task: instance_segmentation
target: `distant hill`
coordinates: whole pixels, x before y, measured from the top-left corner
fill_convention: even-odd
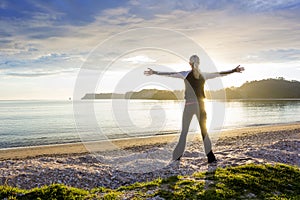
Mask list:
[[[91,93],[87,93],[83,98],[82,96],[83,101],[85,99],[124,99],[125,95],[125,94],[108,93],[103,93],[97,94]]]
[[[103,93],[97,94],[88,93],[81,99],[147,99],[166,100],[174,100],[183,99],[183,91],[176,90],[174,91],[163,90],[151,89],[143,89],[143,90],[136,92],[131,91],[124,94]]]
[[[227,88],[225,90],[227,99],[240,99],[267,98],[300,98],[300,82],[295,80],[291,81],[286,80],[282,78],[277,78],[279,79],[266,79],[258,81],[253,81],[244,83],[241,87],[237,87]],[[222,92],[221,90],[217,91],[214,91],[210,92],[213,97],[218,96],[220,95],[218,94]]]
[[[174,100],[183,99],[183,91],[176,90],[174,91],[163,90],[151,89],[144,89],[138,92],[128,92],[125,94],[125,98],[128,99],[149,99],[166,100]]]
[[[229,99],[243,99],[266,98],[300,98],[300,82],[295,80],[289,81],[282,78],[275,79],[266,79],[257,81],[245,82],[242,86],[238,87],[225,88],[226,98]],[[152,89],[144,89],[137,92],[128,92],[124,94],[103,93],[97,94],[87,94],[81,99],[146,99],[169,100],[174,100],[183,99],[184,91],[177,90],[173,91]],[[224,90],[219,90],[215,91],[206,91],[207,98],[212,99],[210,98],[218,99],[224,97]]]

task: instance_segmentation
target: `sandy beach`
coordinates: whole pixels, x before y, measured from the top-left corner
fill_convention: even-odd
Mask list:
[[[163,178],[175,175],[187,175],[199,171],[205,171],[214,169],[218,167],[234,166],[249,163],[283,163],[293,165],[300,166],[300,123],[289,124],[255,127],[237,129],[232,131],[223,131],[215,138],[211,138],[215,141],[213,148],[217,158],[218,162],[211,165],[208,164],[202,148],[202,140],[198,137],[193,137],[188,141],[186,150],[184,155],[180,161],[171,162],[167,157],[162,156],[171,151],[177,140],[178,135],[155,136],[151,137],[120,140],[115,140],[111,142],[90,143],[84,145],[80,143],[8,149],[0,150],[0,183],[27,189],[55,183],[62,183],[70,186],[89,189],[102,186],[110,188],[116,188],[123,185],[131,184],[135,182],[148,181],[159,177]],[[131,152],[129,154],[122,154],[111,147],[113,142],[115,147]],[[152,156],[155,151],[163,160],[158,162],[156,158]],[[98,153],[97,155],[88,153],[91,148]]]

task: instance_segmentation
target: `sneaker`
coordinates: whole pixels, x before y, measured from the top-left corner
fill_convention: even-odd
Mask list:
[[[207,155],[208,161],[208,163],[213,163],[218,161],[216,159],[215,156],[211,150]]]
[[[173,158],[173,161],[180,161],[180,160],[182,156],[182,155],[177,158],[178,159]]]
[[[175,160],[179,161],[180,161],[180,160],[182,156],[182,155],[180,156]]]

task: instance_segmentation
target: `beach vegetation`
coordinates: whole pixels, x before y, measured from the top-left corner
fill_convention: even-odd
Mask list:
[[[101,187],[90,190],[79,189],[59,184],[55,184],[29,190],[21,189],[5,185],[0,187],[0,199],[92,199],[105,199],[109,200],[116,199],[143,199],[159,197],[165,199],[212,199],[216,200],[221,199],[300,199],[300,170],[298,166],[293,166],[282,164],[271,165],[269,164],[248,164],[234,167],[220,168],[207,172],[198,172],[188,176],[173,176],[164,179],[160,178],[152,181],[123,186],[116,189],[112,189]]]

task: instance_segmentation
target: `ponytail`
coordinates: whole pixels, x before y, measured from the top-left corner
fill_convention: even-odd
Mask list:
[[[193,67],[192,71],[193,71],[194,78],[199,79],[200,75],[199,64],[200,66],[200,60],[198,56],[196,55],[194,55],[190,57],[190,63]]]

